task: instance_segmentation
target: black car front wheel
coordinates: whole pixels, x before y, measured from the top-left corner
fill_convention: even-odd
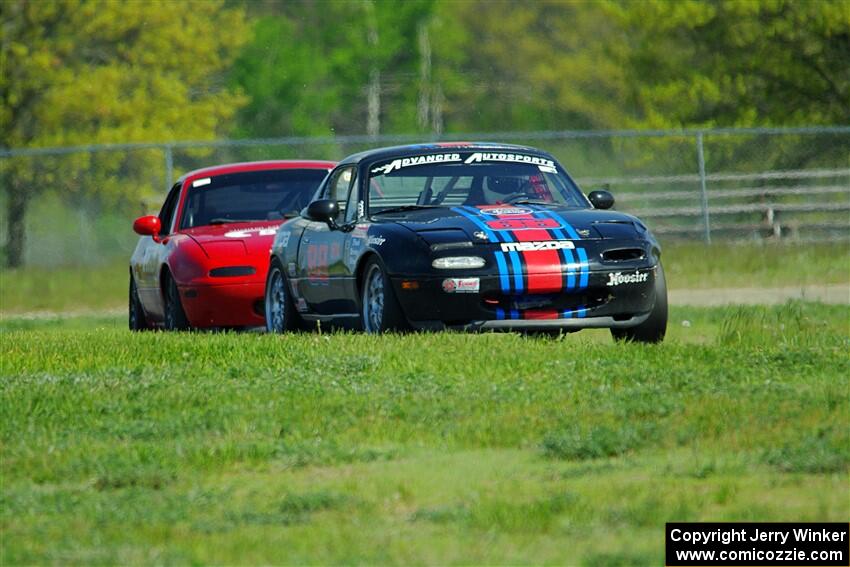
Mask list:
[[[294,305],[281,265],[278,260],[273,260],[270,266],[266,284],[265,297],[265,308],[266,330],[271,333],[281,333],[294,330],[299,328],[300,319],[295,310]]]
[[[372,257],[368,262],[363,273],[364,274],[361,286],[361,314],[363,330],[371,334],[405,330],[408,326],[397,301],[390,281],[377,258]]]
[[[665,338],[668,318],[668,308],[666,282],[662,265],[659,261],[655,281],[655,303],[649,317],[642,323],[634,327],[622,328],[612,328],[611,333],[614,339],[620,341],[630,341],[646,343],[659,343]]]
[[[168,330],[190,330],[189,322],[181,303],[178,287],[172,277],[168,276],[166,286],[164,313],[164,327]]]

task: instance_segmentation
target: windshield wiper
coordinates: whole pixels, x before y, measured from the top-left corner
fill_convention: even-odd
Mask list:
[[[441,208],[440,206],[432,205],[418,205],[412,204],[410,205],[406,205],[394,207],[389,208],[378,211],[373,212],[372,214],[381,214],[393,212],[399,212],[417,210],[430,209],[437,208]]]
[[[542,199],[524,198],[517,198],[515,199],[508,199],[506,202],[510,204],[516,204],[539,205],[558,205],[558,203],[553,202]]]
[[[218,218],[213,218],[207,223],[210,225],[215,225],[232,223],[255,222],[255,219],[240,219]]]

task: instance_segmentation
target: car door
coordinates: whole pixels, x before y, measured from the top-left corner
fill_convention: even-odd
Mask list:
[[[159,236],[156,240],[151,237],[144,237],[146,241],[144,251],[135,272],[139,295],[145,313],[155,320],[162,320],[164,312],[164,303],[159,280],[161,267],[166,260],[169,249],[167,245],[174,228],[176,211],[180,201],[182,182],[178,182],[171,188],[159,214],[161,225],[161,231]]]
[[[299,290],[312,312],[322,315],[357,315],[356,301],[351,292],[353,275],[345,257],[349,242],[352,227],[363,210],[358,206],[359,196],[356,165],[339,167],[332,174],[320,198],[336,200],[340,211],[336,220],[337,227],[332,229],[324,222],[310,222],[304,230],[298,255]]]

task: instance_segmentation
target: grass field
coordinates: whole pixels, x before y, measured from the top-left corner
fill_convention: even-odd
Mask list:
[[[850,307],[799,303],[769,308],[672,309],[670,340],[659,346],[617,345],[601,330],[548,339],[505,334],[436,334],[376,337],[345,334],[304,334],[278,337],[252,333],[129,334],[122,318],[0,319],[2,480],[0,564],[40,563],[432,563],[662,564],[665,521],[846,521],[850,514],[847,490],[850,467]]]
[[[730,244],[718,243],[708,247],[701,244],[673,243],[664,247],[664,264],[670,289],[687,289],[729,287],[775,287],[814,284],[850,283],[850,243],[793,244]],[[36,311],[72,311],[126,307],[128,280],[128,260],[100,267],[88,268],[29,268],[0,271],[0,313],[16,313]]]

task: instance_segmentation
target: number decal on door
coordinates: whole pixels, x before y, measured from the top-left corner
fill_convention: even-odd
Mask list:
[[[307,248],[307,274],[308,280],[312,283],[327,283],[329,276],[329,248],[327,244],[310,244]]]

